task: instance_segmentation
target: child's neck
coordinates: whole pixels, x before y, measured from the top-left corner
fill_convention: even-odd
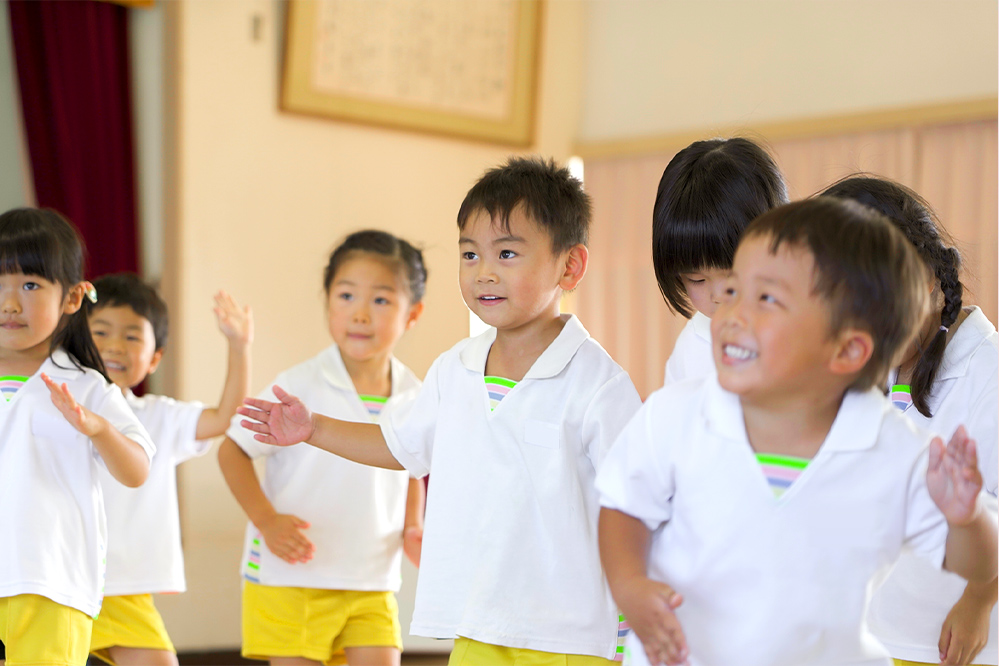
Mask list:
[[[386,355],[360,361],[342,355],[345,367],[358,394],[380,396],[386,397],[391,395],[392,382],[391,377],[391,355]]]
[[[497,376],[516,381],[521,381],[535,362],[559,335],[564,327],[565,321],[557,311],[553,315],[534,320],[531,324],[512,329],[497,329],[496,338],[489,352],[484,373],[490,376]]]
[[[7,350],[0,349],[0,376],[11,376],[9,375],[31,377],[37,372],[48,357],[50,353],[38,354],[24,354]]]
[[[838,413],[845,394],[844,390],[829,391],[777,401],[762,405],[742,400],[744,420],[749,443],[756,453],[769,453],[811,459],[816,455],[826,438]]]

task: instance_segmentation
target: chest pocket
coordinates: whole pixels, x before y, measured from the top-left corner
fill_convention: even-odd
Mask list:
[[[53,446],[78,446],[78,440],[83,438],[82,434],[78,431],[59,413],[50,413],[46,411],[38,411],[31,416],[31,430],[33,438],[37,441],[49,443]]]
[[[560,448],[560,429],[558,424],[529,419],[525,423],[524,439],[526,443],[543,448],[552,449],[556,450]]]

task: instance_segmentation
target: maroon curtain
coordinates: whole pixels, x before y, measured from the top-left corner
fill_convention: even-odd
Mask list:
[[[8,2],[26,136],[38,206],[54,208],[65,215],[82,231],[89,252],[88,273],[91,277],[114,271],[138,271],[138,259],[128,47],[127,10],[118,5],[90,0],[47,2],[12,0]]]

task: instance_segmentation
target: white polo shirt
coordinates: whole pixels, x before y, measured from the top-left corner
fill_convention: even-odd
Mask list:
[[[99,474],[103,490],[108,530],[107,574],[105,588],[105,596],[171,592],[182,592],[186,589],[178,507],[176,467],[182,462],[208,453],[212,440],[196,440],[196,428],[204,406],[199,402],[181,402],[165,396],[149,395],[137,397],[129,390],[124,397],[155,443],[157,451],[152,460],[148,480],[138,488],[129,488],[117,482],[106,469],[100,469]]]
[[[918,430],[877,390],[847,394],[823,445],[804,471],[779,500],[775,498],[747,439],[739,397],[723,390],[714,376],[667,386],[652,394],[615,444],[597,481],[602,505],[641,519],[652,532],[648,576],[673,586],[685,599],[676,612],[689,644],[692,665],[759,666],[826,664],[891,664],[886,651],[863,625],[870,588],[897,558],[904,545],[924,554],[939,567],[943,559],[947,524],[927,492],[925,481],[929,435]],[[637,637],[630,635],[626,647],[634,664],[647,664]]]
[[[929,402],[932,418],[925,418],[913,405],[904,414],[920,427],[935,431],[946,439],[963,423],[977,444],[978,459],[988,503],[996,510],[999,430],[999,339],[995,327],[976,306],[954,333],[945,350]],[[885,645],[895,659],[936,664],[939,660],[938,642],[944,620],[965,589],[967,582],[955,574],[932,567],[921,558],[904,552],[886,582],[873,596],[868,619],[871,630]],[[988,644],[972,662],[978,664],[999,664],[999,651],[997,637],[997,608],[992,608]]]
[[[665,365],[664,385],[687,379],[703,377],[716,372],[713,356],[710,327],[711,319],[697,310],[677,338],[672,352]]]
[[[151,458],[156,448],[117,388],[92,369],[78,370],[64,351],[56,350],[8,402],[0,400],[0,532],[7,541],[0,551],[0,598],[32,593],[94,616],[101,607],[107,532],[97,463],[104,464],[90,440],[70,425],[51,401],[50,393],[39,375],[44,372],[59,384],[66,383],[76,402],[106,419],[125,436],[137,442]]]
[[[236,415],[227,433],[251,458],[266,457],[263,491],[279,513],[294,515],[311,524],[304,532],[316,547],[312,561],[291,565],[269,551],[256,527],[248,522],[241,569],[245,579],[265,585],[342,590],[397,591],[401,583],[401,554],[409,476],[405,471],[379,469],[349,461],[304,443],[288,447],[272,446],[258,442],[238,423],[243,417]],[[348,421],[370,423],[372,418],[357,393],[335,344],[309,360],[280,374],[259,397],[276,402],[272,389],[275,384],[301,399],[312,412]],[[380,418],[400,404],[414,399],[421,382],[396,358],[391,359],[392,393]]]
[[[382,429],[393,456],[417,477],[430,473],[424,540],[411,634],[440,638],[464,637],[500,646],[613,658],[617,641],[618,617],[599,563],[596,528],[599,509],[594,483],[596,472],[618,433],[640,406],[640,399],[628,376],[590,336],[576,318],[564,314],[565,328],[492,412],[484,378],[485,362],[496,335],[495,328],[463,341],[438,358],[429,371],[417,401],[382,422]]]

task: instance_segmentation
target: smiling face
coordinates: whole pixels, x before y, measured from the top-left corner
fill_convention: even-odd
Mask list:
[[[566,265],[564,259],[572,250],[560,255],[553,254],[551,240],[545,230],[525,214],[520,205],[510,213],[508,231],[483,208],[476,211],[464,226],[459,239],[460,260],[459,279],[462,296],[467,306],[485,323],[502,331],[516,331],[540,322],[545,324],[558,318],[560,297],[564,288],[573,288],[565,282]]]
[[[163,354],[163,349],[157,349],[152,325],[148,319],[138,314],[129,305],[117,305],[99,308],[92,313],[89,319],[92,336],[104,363],[109,377],[119,388],[128,389],[135,387],[156,370]]]
[[[724,388],[755,404],[761,404],[805,395],[819,387],[829,386],[833,373],[830,367],[836,356],[840,341],[831,331],[829,304],[814,292],[814,261],[809,251],[784,244],[773,255],[770,237],[755,236],[745,239],[739,246],[723,300],[712,319],[713,351],[719,382]]]
[[[20,273],[0,274],[0,358],[23,361],[38,361],[39,365],[49,355],[51,338],[58,327],[63,314],[71,314],[79,308],[79,302],[64,295],[62,286],[39,276]]]
[[[411,305],[405,279],[385,261],[365,252],[358,251],[338,267],[328,289],[328,320],[329,330],[346,363],[352,362],[386,361],[403,333],[414,325],[422,309],[422,304]]]
[[[681,274],[680,279],[692,306],[697,310],[709,318],[713,317],[722,299],[726,282],[730,273],[729,269],[709,268],[702,269]]]

